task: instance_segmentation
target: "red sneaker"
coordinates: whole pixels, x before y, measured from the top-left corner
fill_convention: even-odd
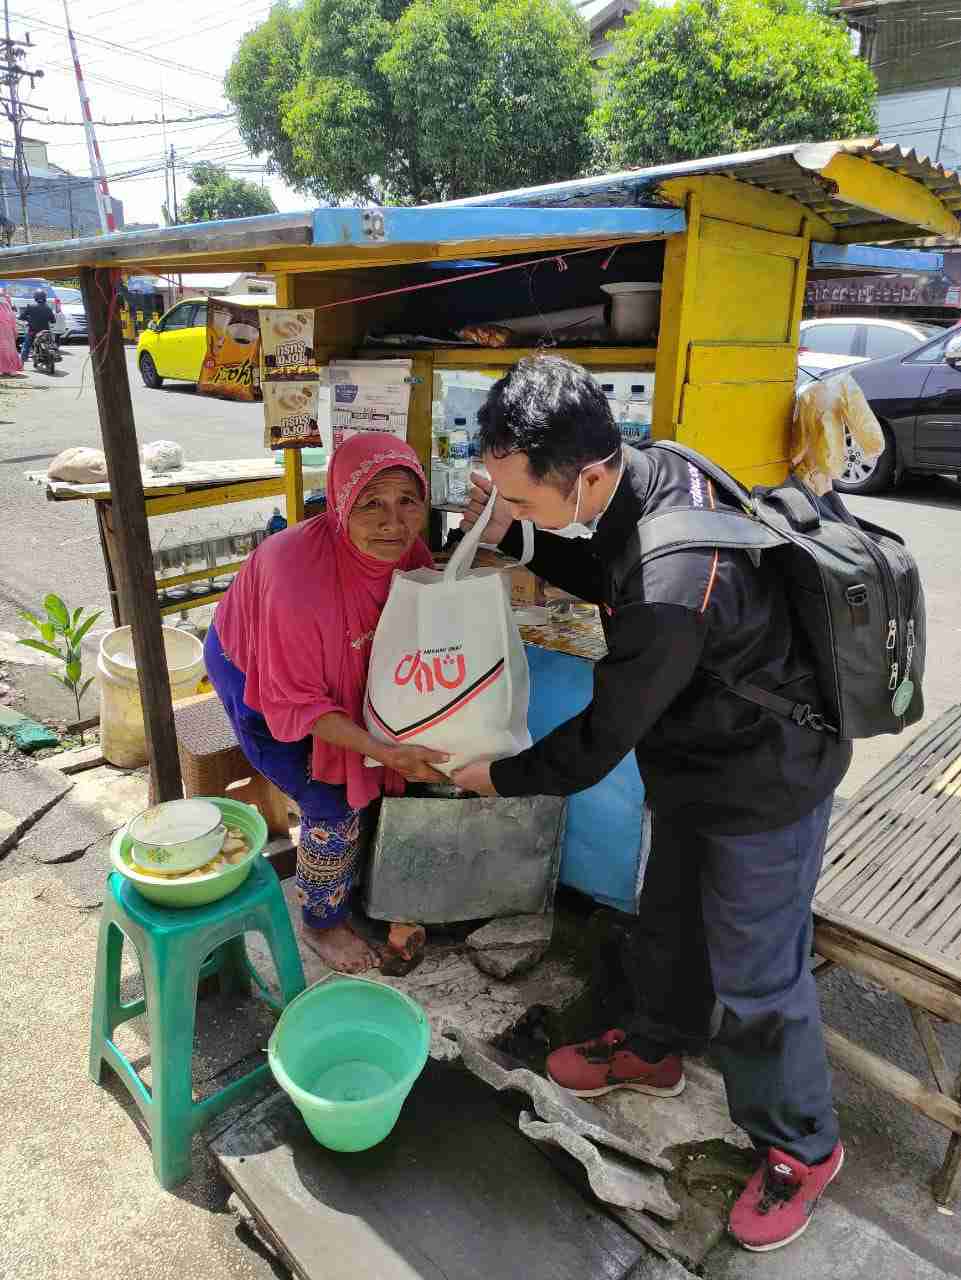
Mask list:
[[[625,1088],[652,1095],[670,1097],[680,1094],[686,1086],[680,1056],[671,1054],[654,1063],[646,1061],[622,1046],[627,1037],[622,1029],[607,1031],[601,1038],[561,1048],[547,1056],[548,1078],[580,1097],[598,1097],[619,1088]]]
[[[732,1209],[729,1220],[729,1230],[744,1248],[757,1252],[769,1251],[782,1247],[799,1237],[806,1229],[822,1194],[841,1169],[845,1156],[840,1141],[826,1161],[811,1167],[774,1147],[769,1150],[767,1160],[755,1173]]]

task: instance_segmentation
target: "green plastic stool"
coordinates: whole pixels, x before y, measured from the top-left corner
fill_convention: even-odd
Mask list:
[[[150,1129],[155,1175],[163,1187],[170,1189],[191,1176],[191,1137],[215,1116],[271,1079],[267,1062],[200,1102],[193,1102],[191,1075],[198,982],[203,978],[218,973],[222,991],[250,992],[252,979],[270,1005],[279,1011],[306,987],[303,967],[280,882],[271,865],[258,856],[246,882],[227,897],[206,906],[183,910],[158,907],[144,899],[130,882],[115,872],[109,876],[100,926],[91,1033],[89,1071],[94,1082],[100,1085],[104,1062],[111,1066],[126,1086]],[[116,1027],[146,1012],[149,1024],[152,1082],[150,1091],[112,1038]],[[247,958],[243,935],[252,930],[263,934],[273,956],[283,997],[277,1002]],[[121,962],[124,936],[136,947],[143,975],[145,998],[123,1004],[120,994]]]

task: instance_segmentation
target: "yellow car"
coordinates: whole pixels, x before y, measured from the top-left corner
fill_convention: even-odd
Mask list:
[[[165,378],[197,382],[206,353],[207,337],[207,298],[193,298],[177,303],[158,320],[153,322],[139,337],[136,354],[138,367],[145,386],[152,389],[160,389]]]
[[[160,389],[165,379],[182,380],[197,384],[207,352],[207,316],[208,298],[193,298],[179,302],[140,334],[136,351],[137,364],[145,386],[151,389]],[[273,295],[237,294],[214,300],[238,305],[260,307],[276,305]]]

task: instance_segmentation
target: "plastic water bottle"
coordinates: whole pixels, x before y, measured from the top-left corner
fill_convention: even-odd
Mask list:
[[[448,501],[454,505],[467,505],[469,493],[471,464],[470,439],[465,418],[455,418],[453,426],[448,433]]]
[[[269,536],[287,529],[287,522],[280,510],[279,507],[275,507],[271,516],[266,525],[266,535]]]

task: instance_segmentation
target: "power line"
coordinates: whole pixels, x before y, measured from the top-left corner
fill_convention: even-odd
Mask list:
[[[137,119],[108,121],[104,120],[94,121],[97,127],[126,127],[151,125],[198,124],[204,121],[216,121],[236,118],[236,112],[219,112],[183,117],[168,117],[162,120],[159,116],[147,119],[135,120]],[[58,127],[84,127],[85,121],[59,120],[51,119],[43,123]]]
[[[216,74],[144,51],[96,36],[74,33],[75,38],[80,41],[127,54],[188,74],[197,75],[219,82],[221,78]],[[66,27],[33,17],[30,22],[52,32],[66,33]],[[23,15],[14,13],[12,16],[23,19]]]
[[[3,112],[13,129],[14,141],[13,174],[20,198],[22,224],[26,243],[31,243],[27,198],[30,185],[30,174],[24,152],[22,126],[27,112],[19,96],[21,80],[29,79],[32,87],[43,74],[41,70],[30,71],[23,64],[28,49],[33,51],[28,36],[24,42],[11,39],[9,5],[8,0],[4,0],[4,19],[5,35],[0,44],[0,83],[6,86],[8,96],[0,99]],[[12,234],[12,222],[8,215],[6,200],[4,195],[4,234],[8,244]]]

